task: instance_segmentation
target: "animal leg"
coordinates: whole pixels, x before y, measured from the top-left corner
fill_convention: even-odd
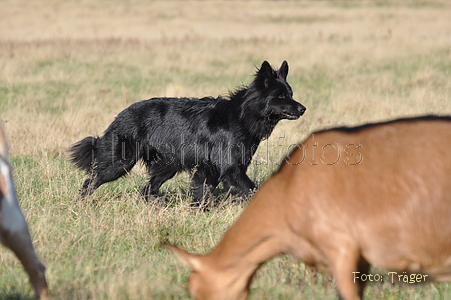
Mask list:
[[[80,195],[79,197],[80,199],[84,199],[85,197],[90,195],[100,186],[96,184],[95,176],[94,178],[90,178],[86,179],[80,191]]]
[[[96,168],[95,173],[91,178],[86,179],[84,183],[80,192],[80,200],[91,194],[99,187],[103,184],[109,182],[116,180],[121,177],[127,174],[132,169],[136,162],[125,164],[122,162],[117,162],[112,164],[105,168],[101,169]]]
[[[350,245],[342,247],[336,251],[335,255],[331,256],[330,260],[332,263],[333,274],[336,279],[339,296],[339,299],[346,300],[361,300],[363,292],[364,283],[357,279],[354,279],[355,274],[352,272],[362,272],[359,274],[367,273],[369,268],[367,264],[363,259],[358,249]]]
[[[37,297],[42,300],[49,300],[48,289],[45,274],[45,268],[42,263],[38,259],[32,244],[28,229],[28,227],[22,227],[19,231],[9,232],[7,231],[2,233],[3,239],[3,243],[12,250],[21,262],[29,276],[31,284],[34,288]]]
[[[240,198],[244,200],[248,200],[248,199],[251,194],[256,188],[255,183],[249,178],[245,172],[244,168],[233,167],[226,170],[220,179],[223,183],[226,190],[229,190],[231,194]]]
[[[158,192],[162,184],[166,181],[172,178],[177,172],[176,168],[169,165],[162,165],[154,163],[147,169],[149,170],[150,178],[149,182],[143,187],[142,192],[143,197],[144,197],[148,203],[157,199]]]
[[[128,139],[120,137],[110,132],[100,139],[98,143],[95,155],[95,160],[93,167],[90,171],[91,178],[87,179],[84,183],[80,193],[80,198],[82,198],[93,193],[100,186],[105,183],[113,181],[127,174],[134,166],[143,153],[138,143]]]
[[[219,182],[219,178],[218,174],[214,174],[208,170],[199,169],[194,172],[192,179],[191,186],[193,197],[193,201],[191,205],[193,207],[201,207],[205,205],[208,198],[214,189],[215,189]]]

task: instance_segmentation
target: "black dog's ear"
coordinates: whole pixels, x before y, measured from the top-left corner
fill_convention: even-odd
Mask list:
[[[285,80],[286,80],[288,74],[288,70],[289,70],[287,61],[284,60],[278,72],[281,77]]]
[[[259,69],[257,74],[259,78],[263,83],[265,87],[268,87],[269,83],[269,80],[274,77],[274,71],[270,65],[267,61],[264,61]]]

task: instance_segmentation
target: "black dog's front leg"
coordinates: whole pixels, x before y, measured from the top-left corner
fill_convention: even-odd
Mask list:
[[[193,207],[200,207],[206,204],[207,199],[219,183],[219,173],[213,169],[205,168],[198,168],[193,174],[191,185],[192,193],[193,197],[193,201],[191,205]]]
[[[250,200],[251,194],[256,190],[257,186],[247,175],[244,168],[236,167],[229,167],[220,178],[224,185],[224,188],[230,192],[234,196],[238,197],[242,199],[242,201],[246,201]]]

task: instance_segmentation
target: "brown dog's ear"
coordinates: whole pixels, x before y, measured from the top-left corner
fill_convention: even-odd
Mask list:
[[[274,77],[274,71],[273,69],[267,61],[263,61],[263,62],[260,68],[257,73],[258,77],[267,89],[268,85],[269,87],[269,80]]]
[[[278,71],[279,75],[285,80],[286,80],[288,73],[289,68],[288,65],[287,61],[284,60],[279,70]]]
[[[202,269],[203,263],[200,255],[192,254],[183,249],[179,247],[167,244],[163,245],[175,255],[179,262],[190,268],[193,271],[199,271]]]

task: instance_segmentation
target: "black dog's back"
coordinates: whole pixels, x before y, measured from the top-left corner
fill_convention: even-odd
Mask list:
[[[279,120],[284,119],[295,119],[304,113],[305,109],[302,105],[292,99],[292,91],[286,80],[288,66],[285,61],[279,71],[274,71],[268,63],[264,62],[250,85],[231,95],[230,99],[222,98],[155,98],[135,103],[120,113],[100,138],[88,137],[73,145],[70,150],[71,159],[77,167],[90,173],[91,177],[85,181],[81,193],[82,198],[104,183],[115,180],[129,172],[140,158],[147,167],[150,178],[149,182],[143,189],[143,194],[148,200],[156,196],[161,185],[177,173],[186,170],[193,170],[192,185],[194,200],[198,205],[221,181],[226,189],[239,196],[246,198],[256,185],[247,177],[246,170],[261,140],[268,137]]]

